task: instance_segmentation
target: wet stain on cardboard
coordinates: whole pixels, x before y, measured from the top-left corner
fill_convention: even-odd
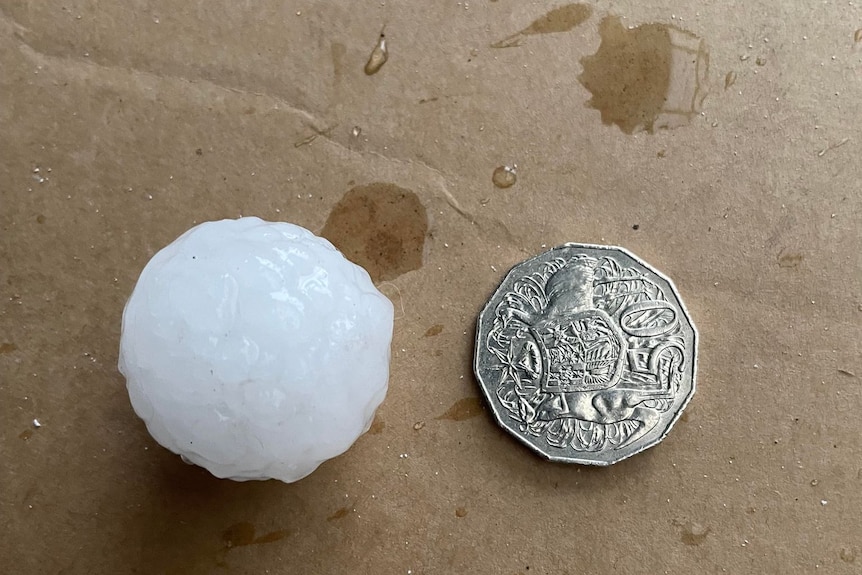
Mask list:
[[[477,397],[467,397],[456,402],[444,413],[435,419],[440,420],[463,421],[481,415],[483,411],[483,407],[481,399]]]
[[[369,428],[368,433],[375,435],[381,434],[385,428],[385,423],[380,417],[375,417],[370,427]]]
[[[424,337],[433,337],[439,335],[443,330],[444,326],[441,324],[434,324],[425,332]]]
[[[525,28],[491,45],[492,48],[507,48],[520,46],[526,37],[532,35],[559,33],[570,31],[588,20],[592,13],[591,6],[584,4],[574,3],[555,8],[533,22]]]
[[[340,80],[344,72],[345,68],[344,62],[347,54],[347,50],[344,44],[337,42],[333,42],[330,47],[333,70],[333,74],[336,80]]]
[[[19,439],[26,441],[27,440],[31,438],[33,434],[33,430],[27,429],[23,431],[18,435]]]
[[[259,537],[255,537],[255,528],[253,524],[247,521],[243,521],[230,526],[222,534],[222,539],[225,548],[229,549],[242,546],[270,543],[280,540],[290,535],[290,530],[278,530],[267,533]]]
[[[349,514],[350,510],[346,507],[341,507],[331,515],[327,517],[327,521],[330,522],[343,518]]]
[[[799,253],[783,250],[779,254],[777,259],[779,267],[784,268],[796,268],[803,261],[803,255]]]
[[[253,542],[253,544],[263,544],[275,542],[280,540],[284,538],[290,534],[290,530],[277,530],[272,532],[269,532],[257,538]]]
[[[38,214],[36,217],[36,221],[38,224],[42,224],[46,221],[46,217],[42,214]]]
[[[596,54],[582,58],[583,71],[578,80],[593,94],[587,105],[601,112],[601,121],[607,125],[616,125],[626,134],[644,131],[651,133],[663,128],[668,129],[686,125],[698,113],[707,94],[709,56],[705,42],[690,32],[666,24],[650,23],[631,28],[623,26],[618,16],[606,16],[600,24],[601,43]]]
[[[404,273],[421,268],[428,227],[427,212],[415,192],[387,183],[373,183],[355,187],[348,191],[332,210],[321,233],[350,260],[366,269],[374,282],[392,280]]]
[[[712,529],[695,522],[688,522],[683,525],[680,540],[686,545],[693,546],[697,546],[703,543]]]
[[[726,90],[733,86],[736,82],[737,78],[737,73],[734,71],[730,71],[725,75],[724,85],[724,89]]]
[[[851,563],[855,562],[856,557],[856,553],[855,549],[846,548],[842,548],[839,553],[840,559],[846,563]]]
[[[456,507],[455,510],[455,516],[459,518],[464,518],[467,514],[467,509],[464,507]]]
[[[0,345],[0,354],[6,354],[11,353],[17,350],[19,348],[15,343],[5,342]]]
[[[230,526],[222,534],[222,539],[226,547],[230,548],[239,546],[248,545],[254,541],[255,529],[253,525],[249,522],[241,522]]]

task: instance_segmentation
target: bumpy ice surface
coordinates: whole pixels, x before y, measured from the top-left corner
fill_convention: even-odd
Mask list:
[[[325,460],[344,452],[369,426],[387,388],[393,309],[390,301],[376,290],[365,270],[345,259],[329,242],[300,227],[285,223],[270,223],[251,217],[199,224],[156,254],[144,269],[124,310],[119,369],[125,375],[132,405],[158,443],[216,475],[239,480],[275,478],[291,483],[309,474]]]

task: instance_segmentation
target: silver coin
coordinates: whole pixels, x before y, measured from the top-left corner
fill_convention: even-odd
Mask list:
[[[698,333],[672,281],[627,250],[612,246],[564,244],[514,266],[479,315],[474,363],[475,374],[498,423],[529,447],[550,460],[603,466],[613,464],[659,443],[666,436],[695,392]]]

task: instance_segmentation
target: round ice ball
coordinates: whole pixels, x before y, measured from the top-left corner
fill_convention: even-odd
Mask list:
[[[157,253],[145,267],[124,310],[119,362],[134,409],[158,443],[219,477],[240,480],[276,478],[289,483],[308,475],[324,461],[345,452],[367,429],[386,393],[393,322],[393,304],[375,288],[365,270],[344,258],[329,242],[296,225],[244,218],[199,224]]]

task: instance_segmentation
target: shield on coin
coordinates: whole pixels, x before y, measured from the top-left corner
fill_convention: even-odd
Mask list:
[[[510,271],[479,316],[474,367],[480,385],[500,425],[537,452],[551,460],[600,465],[610,465],[660,442],[678,419],[695,390],[697,332],[672,281],[623,248],[567,243],[519,264]]]

